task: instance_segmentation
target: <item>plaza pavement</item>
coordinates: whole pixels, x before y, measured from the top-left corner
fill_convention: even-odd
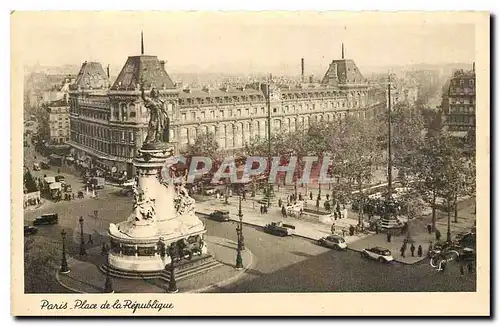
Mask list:
[[[193,293],[209,291],[213,288],[226,286],[236,281],[244,275],[245,271],[252,267],[253,261],[253,257],[252,252],[248,249],[242,252],[243,269],[238,271],[234,268],[236,260],[236,250],[237,242],[230,240],[212,236],[206,236],[205,238],[209,252],[223,265],[216,268],[177,282],[179,293]],[[79,293],[102,293],[104,289],[105,279],[105,274],[99,270],[98,266],[105,261],[105,256],[101,256],[101,246],[96,246],[87,250],[87,255],[82,258],[77,256],[73,257],[68,256],[68,264],[71,272],[67,274],[61,274],[56,271],[56,278],[60,285],[72,292]],[[113,289],[115,293],[165,293],[168,284],[159,280],[136,280],[112,277]]]
[[[435,233],[429,234],[426,227],[431,221],[431,214],[410,221],[410,233],[416,248],[414,256],[412,258],[409,245],[403,258],[400,254],[400,249],[406,236],[393,236],[389,244],[385,234],[375,234],[375,232],[367,231],[350,236],[344,236],[350,250],[361,251],[366,248],[380,246],[390,250],[395,260],[405,264],[413,264],[425,259],[431,241],[435,242]],[[301,237],[312,240],[316,240],[331,234],[331,224],[325,224],[292,217],[283,218],[279,207],[270,207],[268,214],[260,214],[258,200],[255,198],[255,209],[253,200],[249,199],[242,202],[243,223],[259,227],[263,227],[272,222],[282,221],[295,226],[295,236]],[[196,203],[196,212],[207,216],[215,210],[224,209],[229,211],[230,219],[234,221],[239,221],[238,212],[238,197],[231,197],[228,206],[220,200],[208,200]],[[475,219],[473,200],[472,198],[461,204],[462,208],[458,212],[458,223],[451,223],[452,239],[457,233],[470,230],[474,223]],[[348,218],[338,219],[335,222],[337,230],[348,229],[350,225],[358,224],[357,214],[350,212]],[[437,218],[436,227],[441,233],[441,239],[446,240],[447,218],[447,213],[437,211]],[[418,257],[417,252],[419,244],[423,250],[423,257]]]

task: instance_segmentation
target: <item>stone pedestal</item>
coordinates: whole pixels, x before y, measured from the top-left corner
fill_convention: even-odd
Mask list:
[[[121,271],[124,277],[131,277],[134,273],[155,272],[162,271],[171,261],[170,252],[174,252],[176,260],[190,260],[197,256],[209,256],[203,238],[206,231],[204,223],[195,215],[194,200],[188,196],[187,192],[182,185],[175,185],[169,174],[168,160],[173,157],[173,148],[165,146],[149,146],[142,147],[134,162],[137,174],[132,212],[125,221],[117,224],[110,224],[109,230],[110,242],[110,249],[108,261],[109,267],[114,270]]]

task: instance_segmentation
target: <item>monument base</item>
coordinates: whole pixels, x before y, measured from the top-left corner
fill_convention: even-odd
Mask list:
[[[221,262],[215,260],[213,256],[207,253],[200,256],[195,256],[190,260],[185,259],[176,263],[174,268],[176,281],[178,281],[199,275],[213,269],[223,266]],[[126,270],[114,267],[108,263],[100,265],[99,269],[105,274],[109,269],[109,275],[120,278],[131,279],[160,279],[166,282],[170,281],[170,272],[167,267],[160,270],[148,271],[142,271]]]

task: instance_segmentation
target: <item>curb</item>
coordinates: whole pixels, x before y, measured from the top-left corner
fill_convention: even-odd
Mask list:
[[[219,283],[209,285],[202,288],[189,291],[182,293],[202,293],[213,288],[226,286],[227,285],[233,282],[243,276],[248,269],[253,266],[253,253],[248,249],[246,250],[249,254],[250,263],[245,267],[243,269],[239,271],[239,273],[225,280],[218,282]]]
[[[55,275],[56,280],[58,284],[62,286],[64,288],[74,293],[86,294],[90,294],[89,293],[83,292],[73,288],[69,286],[68,286],[61,281],[59,277],[59,272],[60,271],[56,270]]]

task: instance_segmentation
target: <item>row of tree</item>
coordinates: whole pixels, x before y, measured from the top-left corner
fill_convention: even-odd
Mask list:
[[[453,137],[446,129],[440,112],[434,110],[415,108],[400,103],[394,106],[390,118],[387,113],[374,117],[362,119],[349,115],[343,119],[331,121],[312,121],[308,127],[300,125],[289,131],[280,131],[271,135],[271,146],[266,138],[252,138],[245,146],[244,153],[248,156],[280,156],[285,165],[292,155],[297,157],[297,166],[294,176],[295,183],[301,178],[304,164],[303,157],[313,155],[319,157],[321,163],[323,155],[330,157],[332,164],[328,171],[338,180],[332,185],[336,197],[352,199],[351,192],[358,190],[356,197],[362,202],[368,198],[362,191],[372,182],[375,170],[387,165],[389,127],[389,118],[391,122],[392,155],[394,168],[398,171],[397,181],[405,186],[412,185],[411,195],[407,195],[402,199],[412,202],[410,206],[417,206],[415,200],[423,200],[433,208],[433,225],[435,229],[436,210],[439,206],[438,198],[444,198],[446,209],[450,214],[454,206],[456,212],[457,199],[464,195],[475,196],[475,138],[473,132],[464,140]],[[215,162],[223,160],[223,153],[214,134],[199,134],[193,145],[189,145],[184,154],[188,156],[207,155]],[[360,209],[360,222],[363,217],[363,210]]]

